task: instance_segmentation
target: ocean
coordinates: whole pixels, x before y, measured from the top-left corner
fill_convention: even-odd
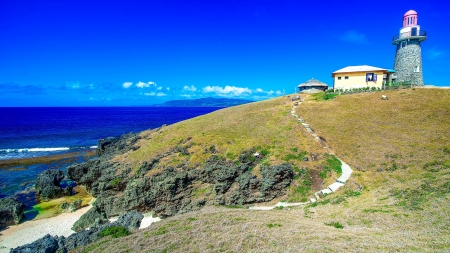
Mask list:
[[[208,113],[223,108],[221,107],[179,107],[175,108],[165,107],[40,107],[26,108],[22,107],[8,108],[2,107],[0,111],[0,161],[6,160],[55,155],[70,153],[75,155],[69,159],[63,159],[56,162],[4,167],[0,168],[0,198],[8,196],[15,196],[29,207],[36,203],[32,190],[37,174],[48,168],[65,170],[65,168],[74,162],[82,162],[86,159],[85,152],[96,148],[99,139],[112,136],[117,137],[123,134],[132,132],[134,133],[159,127],[165,124],[171,124]]]

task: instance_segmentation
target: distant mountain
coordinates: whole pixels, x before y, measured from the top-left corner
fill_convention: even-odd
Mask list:
[[[216,98],[209,97],[205,98],[196,99],[182,100],[175,100],[167,101],[161,104],[156,104],[152,106],[163,107],[227,107],[239,105],[253,102],[255,101],[239,99],[220,98]]]

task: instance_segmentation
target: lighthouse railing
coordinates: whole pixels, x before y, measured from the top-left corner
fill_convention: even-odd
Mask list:
[[[393,41],[395,41],[401,39],[412,37],[425,37],[427,34],[427,32],[422,30],[410,31],[406,32],[396,35],[393,37]]]

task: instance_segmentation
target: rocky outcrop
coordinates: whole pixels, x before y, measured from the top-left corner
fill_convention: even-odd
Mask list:
[[[65,202],[62,203],[60,207],[61,207],[63,213],[70,213],[74,212],[80,208],[82,203],[82,200],[80,199],[71,203]]]
[[[80,219],[75,222],[71,229],[76,232],[81,231],[86,228],[94,224],[98,225],[109,222],[108,221],[108,220],[105,213],[100,210],[99,207],[94,205],[94,206],[87,211]]]
[[[119,215],[126,211],[135,210],[143,212],[152,211],[158,216],[163,217],[191,211],[198,210],[205,205],[219,204],[224,205],[243,205],[252,203],[269,201],[274,198],[285,194],[285,189],[290,183],[294,174],[290,165],[286,164],[271,166],[260,165],[261,177],[255,177],[251,171],[264,159],[263,155],[254,156],[256,151],[252,149],[242,152],[236,160],[230,160],[216,155],[214,149],[205,148],[205,152],[211,155],[204,165],[195,167],[182,164],[175,167],[167,167],[161,164],[165,157],[172,155],[181,156],[189,155],[189,141],[183,142],[165,153],[161,154],[149,159],[138,167],[133,169],[122,164],[111,161],[114,156],[136,148],[132,146],[140,138],[134,135],[127,135],[117,139],[108,138],[100,141],[98,149],[99,157],[81,164],[75,164],[67,168],[69,177],[79,184],[85,185],[87,189],[96,199],[92,209],[80,218],[73,228],[75,230],[81,230],[97,221],[101,222],[107,217]],[[205,197],[193,197],[196,189],[193,184],[201,184],[211,189],[212,195]],[[161,167],[165,168],[154,173],[149,172]]]
[[[46,170],[40,173],[37,178],[35,188],[37,194],[39,194],[41,200],[46,201],[64,196],[70,196],[72,192],[72,187],[69,186],[63,189],[61,188],[60,184],[61,180],[63,180],[65,176],[63,171],[54,169],[49,169],[51,170]]]
[[[57,251],[59,247],[58,242],[58,237],[52,237],[52,236],[48,234],[43,237],[39,239],[32,243],[26,245],[20,246],[14,249],[11,249],[10,253],[53,253]]]
[[[131,133],[129,134],[125,134],[118,138],[114,137],[109,137],[98,141],[98,146],[96,152],[98,156],[103,156],[101,155],[107,154],[110,156],[112,156],[119,153],[123,153],[131,149],[135,150],[139,148],[138,147],[134,145],[136,141],[140,139],[141,138],[140,136],[136,134]]]
[[[18,224],[23,217],[23,216],[25,209],[25,205],[20,202],[17,200],[11,197],[7,198],[0,199],[0,228],[3,228],[12,225]]]
[[[84,230],[73,234],[66,238],[63,236],[60,237],[56,236],[53,237],[48,234],[42,238],[35,241],[35,242],[25,245],[10,250],[11,253],[49,253],[62,252],[64,253],[69,252],[77,247],[84,246],[100,238],[100,232],[108,227],[115,226],[122,226],[127,229],[132,230],[138,229],[144,216],[136,211],[133,211],[120,216],[118,220],[114,222],[91,227],[89,230]]]

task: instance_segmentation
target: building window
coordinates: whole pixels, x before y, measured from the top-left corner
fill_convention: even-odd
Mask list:
[[[339,75],[338,80],[341,80],[341,77]]]
[[[402,49],[403,48],[407,46],[407,41],[402,41],[401,44]]]
[[[420,71],[419,66],[415,66],[414,68],[414,72],[419,72]]]
[[[373,82],[374,80],[374,73],[366,73],[366,82]]]
[[[345,76],[345,79],[349,79],[349,76]]]

